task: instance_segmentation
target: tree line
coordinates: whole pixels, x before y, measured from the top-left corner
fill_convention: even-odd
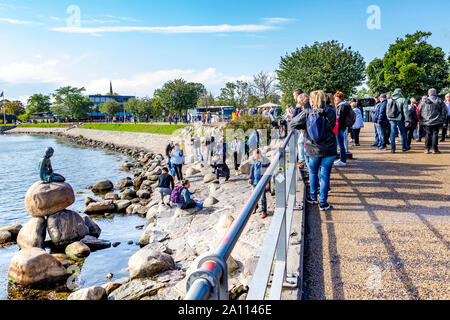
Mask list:
[[[269,102],[295,105],[292,95],[293,90],[301,88],[306,92],[322,89],[327,92],[341,91],[348,97],[355,95],[372,95],[391,92],[396,88],[402,88],[406,96],[422,97],[429,88],[435,88],[442,93],[450,93],[450,54],[446,55],[442,48],[433,46],[426,41],[432,34],[428,32],[418,31],[413,34],[408,34],[403,38],[399,38],[391,45],[383,57],[374,59],[367,66],[361,54],[337,41],[316,42],[310,46],[306,45],[281,58],[279,66],[274,74],[261,72],[253,76],[253,80],[229,82],[220,90],[220,94],[215,97],[200,83],[187,82],[183,78],[166,82],[160,89],[155,90],[153,98],[134,98],[125,103],[126,110],[140,118],[152,115],[155,119],[163,118],[163,112],[181,114],[198,106],[212,106],[225,105],[240,108],[254,107]],[[88,112],[92,111],[93,103],[83,95],[86,89],[67,86],[57,89],[51,97],[37,93],[28,99],[26,108],[19,100],[5,103],[7,113],[26,118],[33,112],[49,112],[51,107],[53,114],[80,119],[86,118]],[[110,115],[123,111],[119,103],[110,99],[96,110]],[[357,91],[365,82],[368,88],[363,88]],[[50,103],[52,96],[55,103]]]

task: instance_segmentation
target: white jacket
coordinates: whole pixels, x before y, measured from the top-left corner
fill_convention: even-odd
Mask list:
[[[359,129],[364,128],[364,124],[362,114],[359,108],[353,108],[354,113],[355,111],[356,116],[356,120],[353,126],[352,125],[352,129]]]

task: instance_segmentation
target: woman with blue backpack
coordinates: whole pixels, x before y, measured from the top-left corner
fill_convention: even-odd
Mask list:
[[[308,158],[308,164],[310,183],[310,193],[306,197],[308,203],[313,204],[319,204],[320,210],[325,212],[331,208],[328,202],[328,195],[330,188],[330,179],[332,167],[337,154],[337,144],[336,137],[333,130],[336,125],[336,112],[334,108],[326,104],[326,97],[324,92],[320,90],[311,92],[310,96],[311,108],[305,110],[291,122],[291,128],[299,130],[305,130],[305,144],[306,154]],[[320,194],[318,194],[319,186],[320,184]]]
[[[175,171],[178,181],[179,182],[183,181],[182,167],[184,163],[184,154],[183,150],[180,149],[180,145],[176,144],[171,154],[171,158],[170,159]]]

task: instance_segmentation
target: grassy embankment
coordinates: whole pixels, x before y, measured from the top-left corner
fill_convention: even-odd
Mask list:
[[[69,124],[59,124],[53,123],[55,124],[21,124],[17,127],[34,128],[63,128],[71,125]]]
[[[83,129],[91,129],[98,130],[117,131],[129,132],[146,133],[166,135],[171,135],[177,130],[184,129],[187,125],[162,125],[140,124],[111,124],[91,123],[87,123],[80,127]]]

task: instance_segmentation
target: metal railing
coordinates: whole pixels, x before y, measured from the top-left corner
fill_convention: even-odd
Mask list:
[[[286,277],[287,251],[293,212],[296,201],[297,173],[296,167],[297,161],[297,134],[295,130],[289,133],[286,139],[274,157],[271,164],[252,193],[247,203],[227,232],[214,252],[200,260],[197,271],[191,274],[187,281],[187,294],[184,300],[228,300],[228,271],[226,262],[252,214],[268,183],[273,175],[276,189],[276,208],[264,244],[257,267],[254,273],[247,298],[249,300],[263,300],[266,295],[267,288],[272,277],[269,299],[280,299],[282,290]],[[289,147],[289,158],[287,154],[287,147]],[[288,165],[285,164],[288,157]],[[274,270],[272,275],[273,264]]]

